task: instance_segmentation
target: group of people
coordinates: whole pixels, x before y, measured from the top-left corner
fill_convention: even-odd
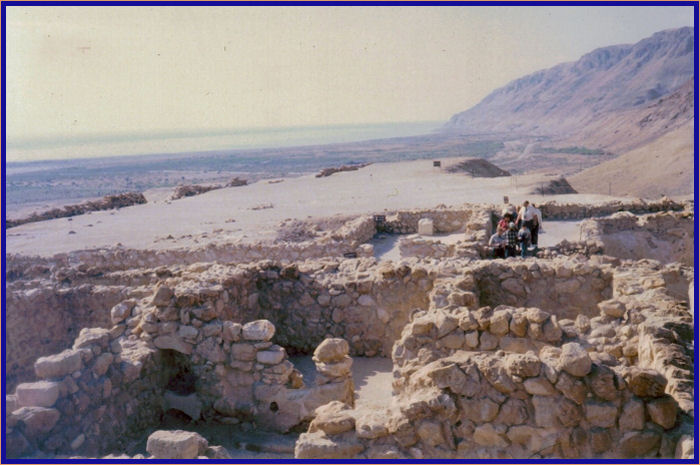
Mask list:
[[[540,210],[526,200],[518,212],[514,206],[507,202],[496,230],[489,240],[489,249],[493,258],[506,258],[519,255],[525,258],[529,253],[536,254],[538,245],[538,236],[541,231],[542,218]]]

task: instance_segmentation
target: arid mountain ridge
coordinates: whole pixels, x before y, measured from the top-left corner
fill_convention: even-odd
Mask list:
[[[453,116],[445,126],[447,130],[464,134],[504,133],[556,137],[572,136],[586,130],[588,126],[595,127],[600,120],[621,112],[630,112],[651,106],[682,88],[692,90],[694,55],[693,51],[694,29],[687,27],[678,29],[661,31],[633,45],[616,45],[595,50],[585,55],[575,62],[563,63],[516,80],[493,92],[477,105]],[[676,128],[692,117],[692,97],[690,109],[681,115],[670,114],[668,118]],[[598,146],[610,146],[616,143],[605,139]],[[625,120],[634,119],[627,114]]]

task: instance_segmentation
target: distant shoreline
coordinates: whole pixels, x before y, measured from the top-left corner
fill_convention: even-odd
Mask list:
[[[254,128],[208,131],[191,131],[133,134],[98,135],[74,137],[41,137],[32,139],[8,140],[6,159],[7,165],[18,165],[57,161],[84,160],[84,159],[160,155],[175,156],[187,153],[204,153],[216,151],[270,150],[309,146],[320,146],[405,137],[434,133],[443,126],[444,121],[420,121],[414,122],[379,123],[313,126]]]

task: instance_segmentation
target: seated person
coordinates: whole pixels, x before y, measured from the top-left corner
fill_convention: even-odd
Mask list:
[[[520,229],[517,234],[517,239],[520,245],[521,251],[521,257],[526,257],[529,246],[530,248],[531,240],[532,236],[530,231],[523,222]]]
[[[508,230],[506,232],[506,241],[505,254],[506,258],[511,256],[515,256],[517,251],[518,237],[518,233],[515,226],[515,222],[510,222],[508,226]]]
[[[505,258],[506,239],[502,233],[496,231],[490,238],[488,243],[490,254],[492,258]]]

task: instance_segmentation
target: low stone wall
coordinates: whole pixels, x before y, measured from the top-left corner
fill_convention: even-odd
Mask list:
[[[115,324],[111,330],[95,328],[83,329],[70,350],[36,360],[33,367],[41,381],[18,384],[14,394],[7,396],[5,406],[8,429],[6,433],[9,457],[46,453],[94,456],[117,450],[127,450],[143,433],[157,425],[163,412],[169,409],[179,410],[195,421],[202,419],[230,423],[253,420],[263,428],[284,431],[312,418],[316,408],[334,400],[353,405],[354,393],[348,343],[341,339],[326,339],[313,354],[318,375],[314,386],[306,386],[301,375],[288,360],[284,349],[270,342],[276,328],[267,320],[259,320],[243,324],[213,319],[200,327],[188,312],[172,312],[173,294],[162,286],[154,298],[155,311],[140,315],[136,331],[130,331],[122,319],[132,319],[130,305],[123,305],[111,313]]]
[[[550,261],[529,259],[525,262],[508,260],[499,260],[479,263],[469,268],[469,272],[473,274],[472,286],[469,290],[476,293],[480,305],[496,306],[502,304],[527,307],[535,307],[556,313],[559,317],[575,319],[579,313],[592,316],[598,313],[596,303],[611,297],[611,287],[612,273],[609,267],[596,267],[587,262],[575,263],[561,259]]]
[[[462,351],[427,364],[409,376],[406,389],[397,406],[373,414],[341,408],[321,410],[310,426],[308,433],[302,434],[296,446],[295,457],[300,459],[333,458],[395,459],[448,459],[593,458],[674,457],[677,443],[683,432],[676,426],[678,421],[677,406],[673,397],[663,394],[665,379],[655,371],[635,368],[619,369],[592,362],[586,351],[578,344],[572,343],[538,356],[534,354],[480,353]]]
[[[128,297],[124,287],[83,284],[78,286],[61,289],[50,285],[28,289],[6,289],[6,310],[5,314],[6,334],[5,345],[7,365],[5,367],[7,388],[13,389],[18,380],[33,380],[32,362],[38,357],[68,348],[83,327],[110,327],[108,309]]]
[[[295,451],[296,458],[391,459],[472,459],[673,457],[688,458],[688,439],[693,433],[692,318],[685,303],[672,295],[677,291],[667,289],[681,286],[685,269],[642,262],[623,265],[616,259],[601,256],[594,263],[586,262],[570,274],[607,280],[606,300],[591,299],[594,307],[570,316],[565,302],[546,311],[535,307],[479,306],[477,275],[489,272],[488,266],[467,270],[460,276],[449,276],[435,281],[429,311],[415,311],[394,348],[394,400],[385,410],[370,412],[337,403],[319,410],[307,433],[301,436]],[[543,267],[543,262],[505,264],[515,272],[534,271],[533,263]],[[552,263],[554,277],[566,262]],[[607,268],[611,261],[617,268]]]
[[[692,202],[688,201],[684,202],[678,202],[665,198],[660,200],[647,202],[640,199],[633,201],[613,201],[595,204],[581,204],[561,203],[554,201],[550,201],[536,204],[542,213],[543,220],[578,220],[597,217],[602,217],[611,215],[615,213],[624,211],[636,214],[643,214],[667,211],[692,211],[693,207]]]
[[[439,234],[446,234],[477,229],[483,229],[489,232],[491,228],[490,224],[490,207],[482,205],[470,205],[460,207],[450,208],[442,206],[435,209],[418,209],[388,213],[383,228],[385,232],[396,234],[412,234],[418,232],[418,222],[424,218],[433,220],[434,233]]]
[[[203,247],[160,250],[147,250],[115,248],[89,250],[60,254],[47,258],[15,256],[11,254],[7,256],[8,271],[17,276],[25,275],[30,272],[26,267],[67,268],[80,266],[114,271],[136,268],[168,266],[201,262],[247,263],[267,259],[279,261],[300,261],[325,257],[341,257],[348,253],[358,253],[358,247],[371,239],[376,231],[373,217],[359,217],[348,222],[337,230],[316,240],[300,242],[254,243],[237,241],[232,243],[213,243]]]
[[[582,236],[586,242],[593,242],[598,243],[605,254],[621,258],[637,260],[644,258],[658,260],[664,263],[679,262],[690,267],[694,262],[694,215],[690,212],[665,212],[638,216],[628,212],[620,212],[605,218],[588,219],[581,224]]]
[[[83,329],[71,348],[58,354],[39,359],[33,366],[40,381],[18,385],[13,395],[8,395],[5,402],[7,452],[8,457],[18,457],[38,451],[50,453],[97,455],[109,448],[128,449],[137,434],[156,424],[162,412],[161,398],[162,392],[161,365],[156,349],[142,341],[122,339],[114,329]]]

